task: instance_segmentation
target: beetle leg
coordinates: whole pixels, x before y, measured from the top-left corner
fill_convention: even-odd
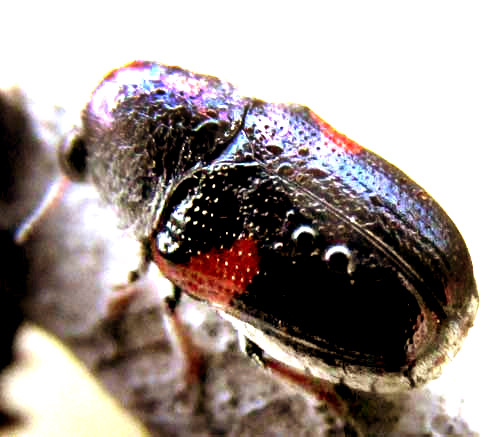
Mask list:
[[[172,293],[164,297],[164,309],[167,316],[170,328],[173,336],[177,342],[185,361],[185,378],[187,385],[201,380],[205,371],[204,361],[202,352],[198,346],[192,340],[192,336],[180,317],[177,309],[182,296],[182,291],[180,287],[174,285]]]
[[[132,283],[136,281],[142,277],[145,276],[148,271],[150,263],[152,262],[152,256],[151,251],[148,240],[145,239],[140,242],[140,247],[139,262],[137,269],[133,270],[134,271],[129,272],[128,278],[128,282]]]
[[[240,349],[247,357],[251,359],[255,362],[261,367],[265,367],[265,365],[263,357],[264,353],[263,349],[249,339],[242,333],[238,331],[238,340]]]
[[[349,405],[337,392],[334,385],[328,382],[299,371],[279,361],[269,358],[262,358],[263,366],[282,379],[292,384],[300,387],[320,401],[323,402],[331,408],[337,416],[343,419],[344,423],[344,431],[347,436],[358,437],[363,437],[363,433],[349,411]]]
[[[363,433],[355,421],[350,415],[349,408],[346,402],[336,391],[334,386],[330,383],[308,375],[271,358],[265,357],[264,352],[259,346],[250,340],[243,334],[238,331],[238,338],[241,351],[258,364],[292,385],[298,386],[305,390],[321,402],[323,402],[331,408],[340,417],[344,420],[344,432],[350,436],[362,437]]]
[[[174,285],[173,288],[173,292],[170,294],[164,297],[165,311],[165,312],[171,316],[173,316],[177,307],[180,302],[182,294],[182,291],[180,287]]]
[[[139,263],[136,269],[128,273],[127,282],[113,286],[112,293],[107,297],[105,311],[106,317],[109,319],[116,319],[123,315],[124,313],[137,296],[141,289],[137,282],[146,275],[151,261],[150,250],[148,244],[142,240],[139,258]]]

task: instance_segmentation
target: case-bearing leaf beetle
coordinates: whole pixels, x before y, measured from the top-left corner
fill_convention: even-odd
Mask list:
[[[134,62],[108,74],[94,92],[83,114],[82,132],[62,149],[63,168],[73,180],[91,179],[106,202],[114,206],[124,226],[131,229],[148,250],[149,257],[174,284],[193,297],[211,303],[251,341],[278,360],[315,377],[334,383],[341,381],[355,389],[389,392],[418,386],[439,375],[442,365],[458,351],[479,306],[471,261],[465,243],[449,217],[427,193],[393,165],[339,133],[305,106],[270,103],[240,96],[229,82],[152,62]]]

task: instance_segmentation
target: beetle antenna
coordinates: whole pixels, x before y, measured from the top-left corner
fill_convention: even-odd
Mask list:
[[[40,203],[30,215],[26,217],[16,231],[14,239],[17,244],[22,244],[27,241],[36,225],[43,219],[54,204],[59,201],[69,185],[70,180],[65,176],[60,176],[57,180],[53,182]]]

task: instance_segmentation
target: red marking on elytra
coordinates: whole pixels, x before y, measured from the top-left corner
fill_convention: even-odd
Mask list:
[[[259,272],[259,264],[260,258],[257,253],[256,241],[250,238],[236,240],[232,247],[223,250],[214,248],[207,252],[192,257],[188,263],[183,265],[175,265],[164,259],[158,250],[153,250],[153,260],[165,276],[189,294],[221,307],[227,307],[235,295],[244,293],[253,279]]]
[[[363,150],[363,147],[343,134],[339,132],[332,127],[316,114],[312,111],[309,111],[311,118],[317,123],[322,134],[326,136],[335,146],[340,148],[345,151],[351,153],[356,154]]]

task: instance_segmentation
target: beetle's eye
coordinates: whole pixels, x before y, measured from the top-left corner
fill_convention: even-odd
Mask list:
[[[85,179],[87,167],[87,149],[83,138],[76,132],[72,132],[60,146],[58,152],[58,157],[61,168],[67,177],[76,182],[82,181]]]
[[[338,273],[346,273],[351,274],[354,270],[354,263],[352,258],[352,254],[350,250],[344,246],[340,245],[335,245],[327,248],[324,254],[324,260],[328,263],[332,270]]]

